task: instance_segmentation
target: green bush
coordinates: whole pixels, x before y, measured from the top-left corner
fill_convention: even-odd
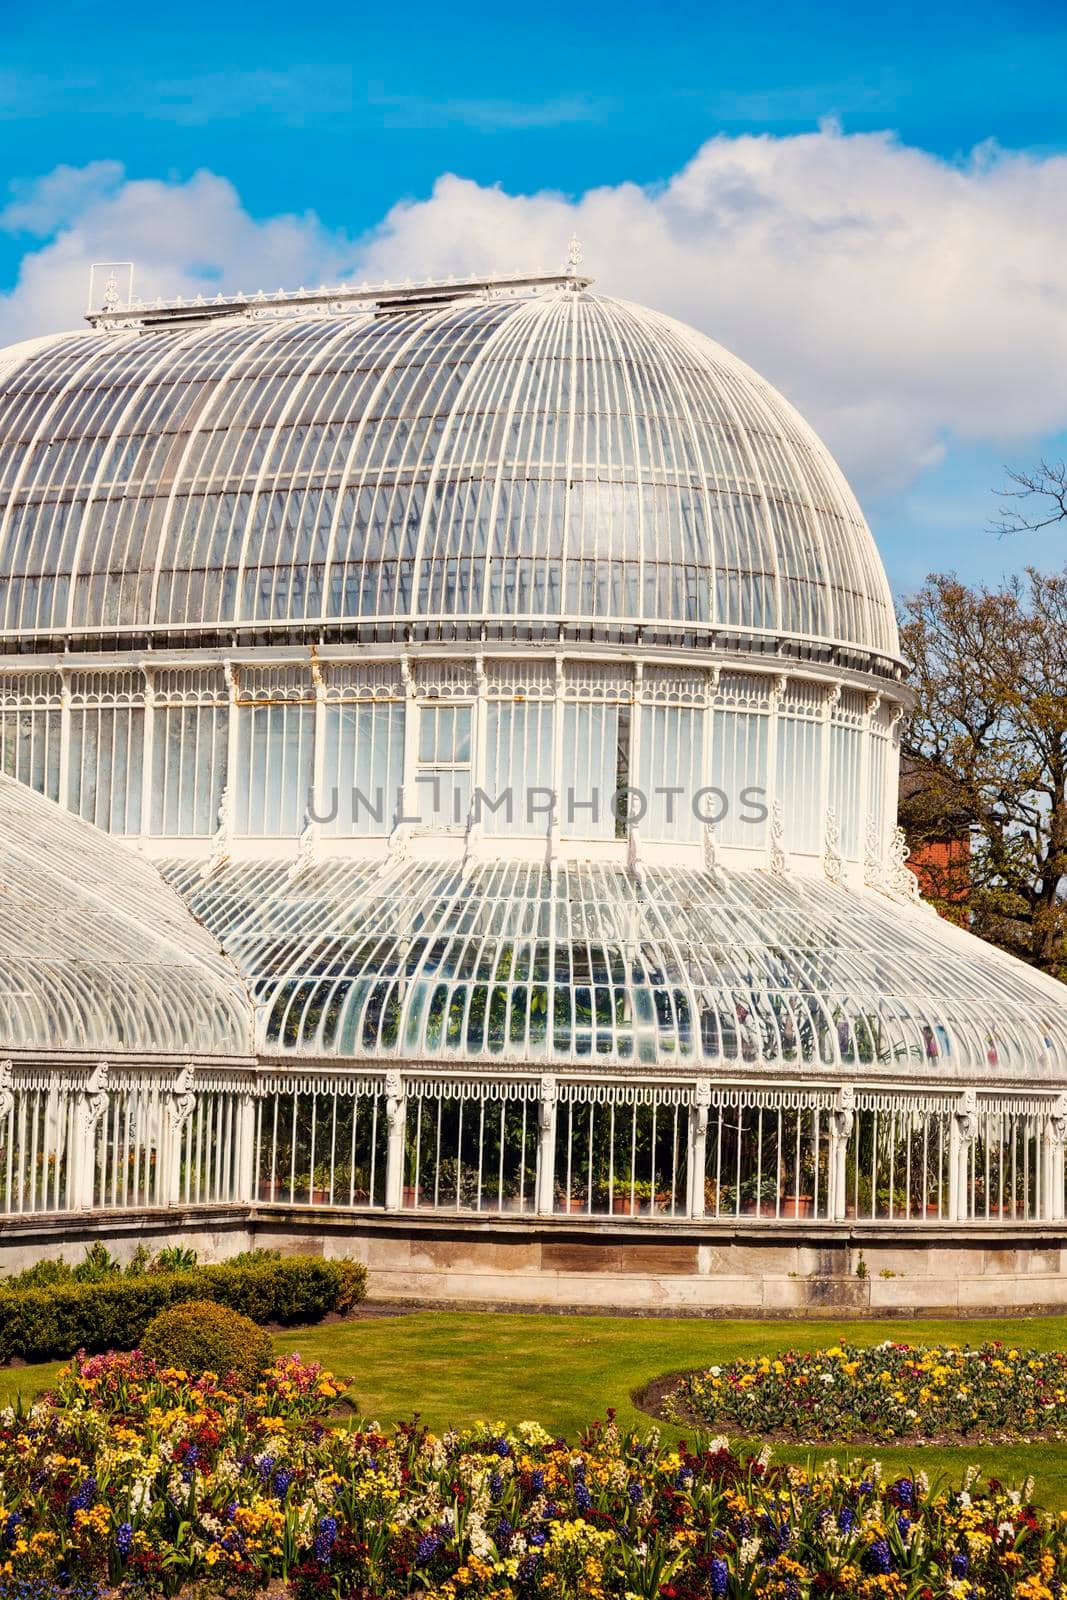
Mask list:
[[[366,1296],[366,1273],[361,1264],[310,1257],[294,1257],[250,1266],[226,1264],[200,1267],[184,1272],[150,1272],[129,1276],[110,1276],[95,1282],[78,1282],[69,1277],[41,1286],[22,1287],[0,1286],[0,1362],[17,1356],[29,1362],[68,1357],[80,1349],[92,1352],[137,1347],[148,1323],[161,1309],[196,1298],[227,1306],[258,1323],[311,1324],[333,1310],[344,1314]]]
[[[272,1343],[269,1335],[248,1318],[230,1308],[208,1300],[192,1300],[174,1305],[156,1315],[148,1324],[140,1341],[141,1352],[162,1367],[181,1369],[193,1377],[210,1371],[224,1382],[245,1390],[252,1387],[272,1358]]]

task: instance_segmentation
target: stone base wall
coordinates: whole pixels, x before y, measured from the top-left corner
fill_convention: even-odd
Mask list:
[[[639,1224],[589,1220],[341,1214],[323,1209],[225,1206],[166,1212],[85,1214],[0,1221],[0,1272],[14,1272],[45,1256],[79,1260],[86,1245],[99,1238],[124,1261],[142,1244],[152,1250],[177,1242],[195,1247],[202,1261],[218,1261],[256,1245],[361,1260],[367,1265],[372,1299],[614,1312],[720,1315],[894,1315],[920,1311],[960,1315],[1067,1308],[1067,1226],[838,1226],[749,1222],[733,1228],[696,1223]]]

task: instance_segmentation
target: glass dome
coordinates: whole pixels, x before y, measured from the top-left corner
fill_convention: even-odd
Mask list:
[[[892,599],[871,535],[844,478],[813,431],[781,396],[735,356],[663,314],[597,295],[567,279],[527,292],[462,295],[429,307],[409,298],[325,316],[313,310],[153,326],[151,320],[34,342],[0,354],[0,636],[62,639],[134,636],[156,644],[217,636],[255,638],[361,627],[365,638],[557,637],[754,646],[820,644],[894,671],[898,649]]]

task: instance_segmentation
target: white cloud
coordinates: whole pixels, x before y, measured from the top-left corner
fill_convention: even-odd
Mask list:
[[[227,181],[205,173],[184,184],[120,182],[108,164],[52,176],[15,199],[0,227],[47,218],[57,231],[51,242],[26,256],[18,285],[0,304],[0,340],[11,340],[77,321],[92,259],[132,256],[138,263],[138,290],[150,295],[333,281],[341,274],[388,279],[561,263],[572,230],[583,240],[587,267],[601,288],[666,310],[712,334],[782,388],[826,438],[862,495],[901,487],[938,460],[951,437],[1003,449],[1067,426],[1067,158],[1013,154],[985,145],[956,166],[883,135],[846,136],[831,125],[807,136],[712,139],[671,181],[651,189],[628,184],[593,190],[575,200],[552,192],[518,197],[446,174],[426,201],[400,203],[359,245],[325,230],[313,215],[255,221]]]

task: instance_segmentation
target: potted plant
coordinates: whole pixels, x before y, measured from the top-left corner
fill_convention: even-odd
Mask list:
[[[584,1214],[588,1208],[587,1202],[588,1196],[584,1185],[577,1183],[572,1183],[570,1190],[561,1185],[556,1187],[555,1202],[555,1209],[566,1214]]]
[[[778,1186],[776,1178],[765,1174],[761,1179],[753,1176],[743,1181],[740,1187],[741,1211],[743,1215],[758,1215],[764,1217],[774,1217],[777,1213]]]

